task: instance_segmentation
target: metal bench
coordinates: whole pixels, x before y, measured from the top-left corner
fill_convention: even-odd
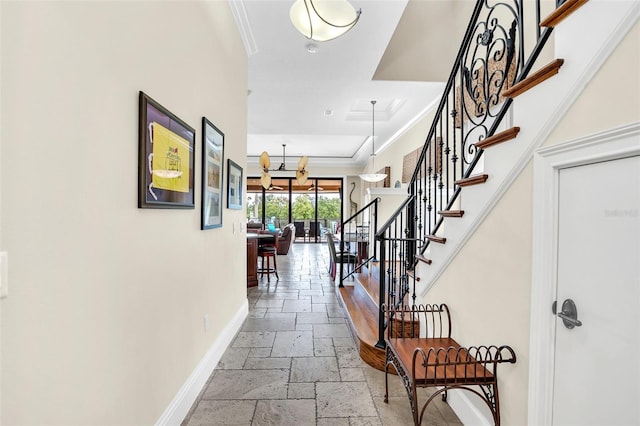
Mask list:
[[[499,396],[498,392],[497,365],[504,362],[516,363],[516,355],[509,346],[477,346],[461,347],[451,336],[451,326],[449,310],[445,304],[435,305],[404,306],[386,310],[387,325],[385,379],[385,394],[384,401],[388,403],[388,379],[389,369],[392,365],[401,379],[408,393],[415,425],[421,425],[427,406],[440,394],[445,402],[448,390],[461,389],[469,391],[477,395],[487,404],[493,416],[495,425],[500,425]],[[420,409],[416,389],[421,387],[432,387],[437,388]]]

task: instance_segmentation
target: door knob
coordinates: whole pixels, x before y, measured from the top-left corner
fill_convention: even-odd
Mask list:
[[[563,303],[561,312],[557,312],[557,303],[558,302],[554,301],[552,307],[552,312],[563,320],[565,327],[569,329],[576,327],[582,326],[582,322],[577,319],[577,307],[572,299],[566,299]]]

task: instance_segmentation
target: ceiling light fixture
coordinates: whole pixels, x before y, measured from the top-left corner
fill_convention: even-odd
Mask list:
[[[346,0],[297,0],[290,9],[290,18],[293,24],[299,32],[309,39],[322,42],[334,39],[344,34],[352,28],[360,18],[361,10],[356,11],[352,5]]]
[[[261,181],[262,186],[266,189],[270,189],[271,185],[271,177],[269,173],[271,171],[296,171],[296,180],[298,185],[302,185],[307,181],[309,172],[306,169],[308,161],[307,155],[300,158],[297,169],[286,169],[286,156],[285,152],[286,148],[286,144],[282,144],[283,150],[283,158],[282,162],[278,168],[274,169],[269,168],[271,164],[268,153],[265,151],[260,155],[259,163],[262,170]]]
[[[371,156],[372,160],[372,170],[375,170],[375,112],[375,108],[376,100],[371,100],[372,108],[372,134],[371,138],[372,144],[372,152]],[[365,173],[358,176],[363,180],[369,182],[378,182],[383,180],[388,176],[383,173]]]

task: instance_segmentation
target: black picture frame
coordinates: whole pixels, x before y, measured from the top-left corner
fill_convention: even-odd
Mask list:
[[[143,92],[139,91],[139,153],[138,176],[138,208],[178,209],[195,209],[194,169],[195,161],[195,129],[179,118]]]
[[[204,116],[202,119],[202,195],[201,218],[201,228],[202,230],[222,227],[223,194],[224,160],[224,133],[221,131]]]
[[[236,163],[230,159],[227,160],[228,165],[227,170],[227,208],[235,210],[242,210],[243,188],[243,169]]]

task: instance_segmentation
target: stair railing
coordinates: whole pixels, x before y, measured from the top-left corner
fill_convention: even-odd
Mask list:
[[[502,92],[527,77],[552,32],[550,27],[540,32],[541,1],[507,0],[497,1],[477,0],[462,42],[408,187],[408,197],[376,235],[380,253],[380,306],[395,306],[415,303],[417,277],[412,273],[417,262],[432,242],[443,243],[444,238],[436,236],[446,215],[463,214],[455,208],[460,192],[460,180],[468,178],[479,169],[483,150],[476,147],[477,143],[495,134],[500,128],[511,104],[511,99],[502,96]],[[379,346],[384,347],[385,312],[379,310]]]
[[[377,232],[377,224],[378,204],[381,199],[377,197],[363,207],[342,223],[340,227],[340,253],[349,252],[355,259],[355,263],[345,275],[345,261],[338,265],[340,271],[339,287],[343,287],[344,280],[359,272],[372,261],[376,259],[377,255],[377,245],[374,238]]]

